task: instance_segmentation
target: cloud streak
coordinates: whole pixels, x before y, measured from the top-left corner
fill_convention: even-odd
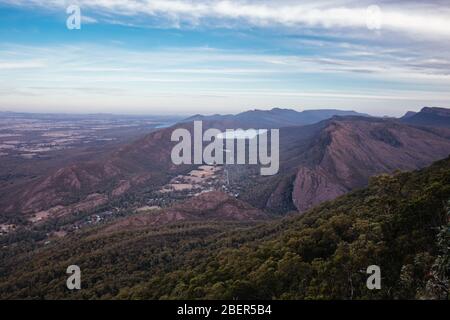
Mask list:
[[[318,28],[327,29],[367,29],[368,22],[379,17],[373,17],[373,11],[366,9],[377,1],[358,1],[357,6],[353,0],[335,2],[325,1],[259,1],[199,0],[195,1],[183,0],[77,0],[76,2],[83,8],[100,14],[115,15],[121,17],[139,16],[143,15],[149,18],[161,17],[180,23],[186,23],[190,25],[200,25],[212,20],[219,25],[221,20],[238,21],[252,25],[263,27],[277,26]],[[384,30],[403,33],[412,36],[418,36],[435,38],[440,37],[450,37],[450,12],[438,2],[429,1],[426,6],[415,3],[407,4],[401,1],[392,1],[388,3],[382,2],[378,5],[381,9],[380,22]],[[47,7],[52,8],[63,7],[68,3],[64,0],[53,0],[49,1],[37,0],[2,0],[10,4]]]
[[[223,50],[207,48],[173,48],[145,50],[141,51],[92,45],[74,46],[63,45],[54,47],[20,46],[0,46],[0,68],[5,67],[0,76],[1,87],[8,88],[8,94],[0,94],[0,104],[8,106],[20,103],[32,105],[47,103],[51,105],[68,101],[81,107],[91,103],[97,106],[124,106],[132,104],[137,111],[147,105],[179,111],[183,106],[197,112],[209,105],[233,107],[262,106],[303,103],[308,103],[308,107],[331,106],[353,107],[356,103],[373,104],[378,106],[428,101],[441,102],[450,100],[447,88],[450,84],[450,76],[438,68],[449,63],[445,60],[432,61],[436,68],[428,69],[428,61],[414,60],[414,65],[405,64],[403,60],[388,56],[381,50],[366,58],[370,60],[355,60],[353,56],[317,57],[307,57],[243,52],[236,50]],[[386,83],[391,83],[392,88],[388,90]],[[326,83],[327,77],[335,82]],[[370,109],[365,112],[377,113]],[[108,50],[108,57],[103,56]],[[17,61],[20,53],[21,61]]]

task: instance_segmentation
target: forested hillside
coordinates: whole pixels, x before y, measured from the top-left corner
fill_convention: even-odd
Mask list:
[[[240,222],[184,222],[163,227],[109,232],[103,228],[77,233],[45,247],[28,252],[9,246],[3,247],[0,258],[0,298],[24,298],[171,299],[175,298],[194,299],[379,299],[448,298],[450,228],[449,224],[450,174],[450,158],[419,171],[372,178],[367,188],[356,191],[321,205],[301,215],[293,212],[286,218],[265,222],[244,223]],[[66,268],[72,264],[78,264],[82,271],[82,290],[70,292],[65,288]],[[368,290],[366,286],[368,265],[378,265],[381,269],[381,290]]]

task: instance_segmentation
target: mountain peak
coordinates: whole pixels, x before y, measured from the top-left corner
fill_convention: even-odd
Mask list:
[[[446,127],[450,127],[450,109],[434,107],[423,107],[420,112],[413,114],[408,116],[408,112],[403,118],[402,116],[401,121],[414,125],[431,126]]]
[[[445,115],[450,116],[450,109],[443,108],[437,107],[423,107],[420,112],[425,113],[429,113],[441,115]]]

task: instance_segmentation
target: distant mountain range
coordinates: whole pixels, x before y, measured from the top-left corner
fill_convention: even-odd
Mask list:
[[[424,107],[420,112],[416,113],[410,111],[405,114],[401,119],[402,122],[415,125],[429,126],[450,127],[450,109],[440,108],[436,108]]]
[[[233,115],[220,115],[218,114],[209,116],[197,115],[190,117],[181,122],[189,122],[198,120],[207,121],[215,123],[220,122],[228,125],[232,128],[240,127],[245,128],[278,128],[290,126],[306,125],[316,123],[333,117],[334,116],[368,116],[370,115],[360,113],[353,111],[346,111],[330,109],[297,111],[290,109],[274,108],[270,110],[252,110]]]

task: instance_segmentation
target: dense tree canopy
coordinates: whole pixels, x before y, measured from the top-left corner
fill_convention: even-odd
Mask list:
[[[158,228],[146,228],[130,231],[105,233],[101,227],[77,233],[46,246],[31,246],[20,251],[12,245],[2,248],[0,260],[0,298],[17,298],[174,299],[378,299],[410,299],[421,298],[448,299],[450,223],[450,158],[419,171],[374,177],[366,189],[355,191],[300,215],[294,212],[284,218],[256,224],[204,222],[176,224]],[[82,272],[82,290],[70,292],[65,288],[66,268],[72,264],[80,265]],[[381,266],[381,290],[368,290],[366,268],[371,265]]]

